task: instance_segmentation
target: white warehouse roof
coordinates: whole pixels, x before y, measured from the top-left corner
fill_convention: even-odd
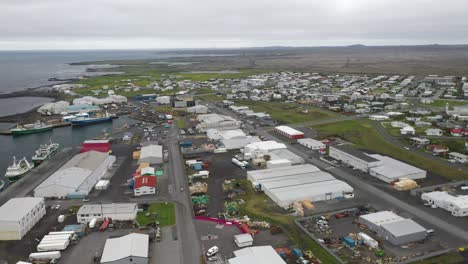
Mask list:
[[[145,146],[141,148],[140,159],[142,159],[150,157],[162,157],[163,154],[161,145],[152,144],[152,145]]]
[[[382,212],[370,213],[372,214],[361,215],[360,218],[362,218],[378,226],[382,226],[381,225],[399,221],[404,220],[404,218],[398,215],[391,211],[380,211]]]
[[[19,198],[13,198],[9,200],[4,204],[0,208],[0,221],[10,221],[14,222],[19,221],[26,215],[30,213],[32,209],[36,207],[39,203],[44,202],[44,198],[24,197]]]
[[[249,152],[257,150],[270,151],[276,149],[285,149],[287,148],[285,144],[276,142],[277,141],[264,141],[252,143],[245,146],[245,152]]]
[[[367,154],[371,157],[382,161],[382,165],[370,168],[369,169],[371,175],[376,176],[384,181],[389,182],[395,181],[401,178],[421,179],[426,177],[426,171],[405,163],[389,157],[376,154]]]
[[[149,236],[145,234],[132,233],[122,237],[116,238],[110,238],[106,240],[106,241],[101,259],[101,263],[114,262],[123,259],[127,257],[135,257],[148,258],[149,244]]]
[[[279,126],[275,127],[275,129],[283,132],[289,135],[304,135],[304,133],[288,126]]]
[[[282,178],[283,177],[296,175],[301,174],[311,173],[321,171],[316,166],[308,164],[304,164],[306,165],[302,165],[283,167],[270,169],[258,170],[248,171],[247,174],[249,180],[254,181],[259,181],[265,179],[278,177]]]
[[[234,254],[236,257],[229,259],[228,262],[230,264],[244,264],[248,263],[263,264],[287,264],[271,246],[258,246],[256,247],[249,247],[242,249],[234,251]]]

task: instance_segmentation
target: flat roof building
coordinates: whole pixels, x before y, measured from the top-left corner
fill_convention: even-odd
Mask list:
[[[434,192],[429,192],[421,194],[421,199],[424,201],[437,206],[438,207],[446,210],[450,212],[454,216],[461,217],[468,216],[468,195],[464,195],[456,196],[450,194],[444,191],[432,191]]]
[[[301,139],[297,139],[298,143],[310,149],[314,150],[318,150],[325,149],[326,147],[326,145],[320,141],[314,139],[308,138],[303,138]]]
[[[262,264],[287,264],[271,246],[257,246],[255,247],[248,247],[243,249],[237,250],[233,252],[235,257],[228,260],[228,264],[245,264],[249,263]]]
[[[369,156],[378,160],[382,162],[382,165],[369,168],[369,173],[373,176],[380,179],[385,182],[389,183],[397,181],[402,178],[408,178],[413,180],[426,178],[426,171],[405,163],[389,157],[376,154],[369,154]]]
[[[275,132],[279,133],[279,134],[284,136],[290,139],[297,139],[304,138],[304,133],[288,126],[278,126],[276,127],[275,128]]]
[[[136,219],[138,207],[136,203],[113,203],[109,204],[86,204],[80,207],[77,213],[77,222],[83,224],[90,222],[94,217],[98,220],[102,220],[106,218],[111,218],[117,221],[132,221]]]
[[[46,213],[44,198],[24,197],[20,198],[12,198],[0,207],[0,240],[21,240],[22,238]]]
[[[270,169],[251,171],[247,171],[247,177],[255,187],[259,188],[276,203],[283,208],[287,208],[296,201],[301,200],[308,200],[313,202],[317,201],[328,200],[339,198],[350,198],[355,197],[353,193],[354,189],[346,183],[336,179],[329,173],[321,171],[316,167],[309,164],[304,165],[290,166]]]
[[[349,145],[338,145],[334,146],[330,146],[329,151],[329,156],[342,162],[353,167],[353,168],[358,169],[364,172],[368,172],[369,168],[375,167],[383,164],[381,161],[368,155],[357,149],[356,149]]]
[[[132,233],[130,234],[116,238],[111,238],[107,239],[104,248],[100,263],[113,264],[148,264],[149,244],[149,236],[146,234]]]
[[[76,197],[74,198],[85,197],[90,192],[97,182],[101,179],[116,160],[115,156],[110,155],[106,153],[94,151],[88,151],[75,156],[66,163],[59,169],[34,189],[34,197],[52,197],[59,198]]]
[[[219,130],[223,130],[234,129],[239,128],[241,123],[237,120],[229,116],[222,115],[216,114],[202,114],[197,116],[197,119],[200,123],[195,127],[199,130],[205,133],[208,129],[215,128]]]
[[[221,142],[227,150],[237,149],[241,149],[248,145],[252,143],[261,142],[261,141],[258,136],[254,136],[250,137],[239,138],[229,139],[225,139],[221,140]]]
[[[359,221],[366,226],[372,231],[376,232],[378,236],[391,243],[394,245],[403,245],[425,239],[427,236],[427,230],[423,227],[411,219],[406,219],[398,215],[391,211],[383,211],[359,216]]]

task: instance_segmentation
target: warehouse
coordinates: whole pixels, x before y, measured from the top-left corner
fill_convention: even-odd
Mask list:
[[[141,148],[140,157],[138,164],[144,163],[155,164],[159,164],[163,163],[163,151],[162,146],[157,144],[153,142],[148,142],[150,143],[144,142],[148,144],[146,144]]]
[[[300,144],[312,150],[319,150],[326,149],[326,145],[320,141],[309,138],[303,138],[297,140],[299,144]]]
[[[372,231],[376,232],[381,237],[394,245],[403,245],[418,241],[424,240],[427,236],[427,230],[416,222],[410,219],[406,219],[390,211],[383,211],[359,216],[359,222],[367,226]]]
[[[287,149],[277,149],[270,151],[267,155],[271,156],[270,157],[270,161],[279,160],[287,160],[291,161],[291,164],[294,165],[304,164],[304,159],[301,157],[292,152]]]
[[[46,213],[44,198],[23,197],[21,198],[13,198],[0,207],[0,240],[21,240],[22,238]]]
[[[189,113],[200,114],[206,114],[208,111],[208,107],[203,105],[195,105],[195,106],[187,108],[187,112]]]
[[[241,123],[237,120],[229,116],[222,115],[216,114],[202,114],[197,116],[197,121],[201,122],[195,127],[200,131],[205,133],[208,129],[215,128],[219,130],[224,130],[235,129],[239,128]]]
[[[302,132],[287,126],[278,126],[276,127],[275,128],[275,132],[290,139],[299,139],[304,138],[304,133]]]
[[[321,171],[316,167],[309,164],[304,165],[290,166],[261,170],[247,172],[247,177],[255,187],[260,189],[276,203],[283,208],[287,208],[296,201],[301,200],[308,200],[313,202],[317,201],[328,200],[339,198],[350,198],[354,197],[353,188],[346,183],[336,179],[329,173]]]
[[[261,141],[258,136],[255,136],[251,137],[246,137],[242,138],[230,139],[221,140],[222,145],[228,150],[237,149],[241,149],[248,145],[252,143],[261,142]]]
[[[94,151],[88,151],[77,155],[70,160],[38,186],[34,190],[34,197],[77,198],[84,197],[89,194],[89,193],[98,181],[106,174],[108,170],[114,163],[116,159],[115,156],[109,155],[110,154]]]
[[[136,203],[114,203],[110,204],[88,204],[81,206],[77,213],[77,222],[83,224],[90,222],[94,218],[98,220],[102,220],[107,218],[111,218],[117,221],[132,221],[136,219],[137,212],[138,208]]]
[[[111,149],[110,141],[108,140],[85,140],[82,144],[80,151],[80,153],[87,152],[93,150],[95,151],[108,153]]]
[[[235,257],[228,260],[228,264],[244,264],[248,263],[263,264],[287,264],[271,246],[257,246],[255,247],[248,247],[243,249],[237,250],[233,252]]]
[[[281,149],[285,149],[287,148],[285,144],[276,142],[277,141],[260,141],[262,142],[257,142],[246,145],[243,151],[245,159],[254,158],[268,154],[272,151],[274,150]]]
[[[146,234],[132,233],[130,234],[116,238],[111,238],[107,239],[105,244],[100,263],[113,264],[148,264],[149,244],[149,236]]]
[[[364,172],[368,172],[369,168],[379,166],[383,164],[382,161],[365,154],[361,151],[354,148],[349,145],[339,145],[335,146],[330,146],[329,151],[329,156],[346,164],[353,167],[353,168],[358,169]]]
[[[418,168],[389,157],[376,154],[370,154],[369,156],[378,160],[382,162],[382,165],[370,168],[369,169],[369,173],[373,176],[385,182],[389,183],[397,181],[401,178],[408,178],[413,180],[426,178],[426,171],[422,170]]]
[[[246,134],[240,129],[223,130],[213,129],[209,129],[206,131],[207,137],[211,140],[223,140],[230,139],[245,138]]]
[[[446,210],[450,212],[454,216],[461,217],[468,216],[468,195],[455,196],[451,195],[444,191],[436,191],[432,192],[424,193],[420,196],[422,200],[438,207]]]
[[[282,159],[279,159],[275,160],[270,160],[266,162],[266,165],[268,169],[275,168],[283,167],[288,166],[292,166],[292,162],[289,160],[285,159],[281,160]]]

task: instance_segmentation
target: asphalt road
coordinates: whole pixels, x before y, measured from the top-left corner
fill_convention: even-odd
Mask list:
[[[180,264],[196,264],[200,263],[201,249],[199,238],[196,232],[190,195],[189,195],[187,179],[185,173],[183,161],[178,143],[178,130],[174,124],[172,127],[168,135],[167,146],[169,153],[169,166],[168,172],[170,185],[169,190],[172,200],[177,201],[176,206],[176,219],[179,238],[182,244],[182,251],[180,255],[181,260]],[[183,191],[179,190],[183,187]]]

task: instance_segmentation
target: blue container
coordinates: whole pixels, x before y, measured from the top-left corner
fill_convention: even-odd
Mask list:
[[[350,247],[355,247],[356,245],[355,241],[352,238],[348,237],[343,237],[343,239],[342,239],[345,244]]]
[[[202,170],[202,164],[196,163],[198,164],[194,164],[193,167],[194,170],[198,171]]]
[[[292,252],[294,256],[296,256],[298,258],[303,257],[303,255],[302,251],[298,248],[293,248]]]
[[[180,142],[180,147],[190,147],[194,144],[190,141],[183,141],[185,142]]]
[[[132,189],[134,188],[134,179],[131,179],[130,181],[129,188]]]

